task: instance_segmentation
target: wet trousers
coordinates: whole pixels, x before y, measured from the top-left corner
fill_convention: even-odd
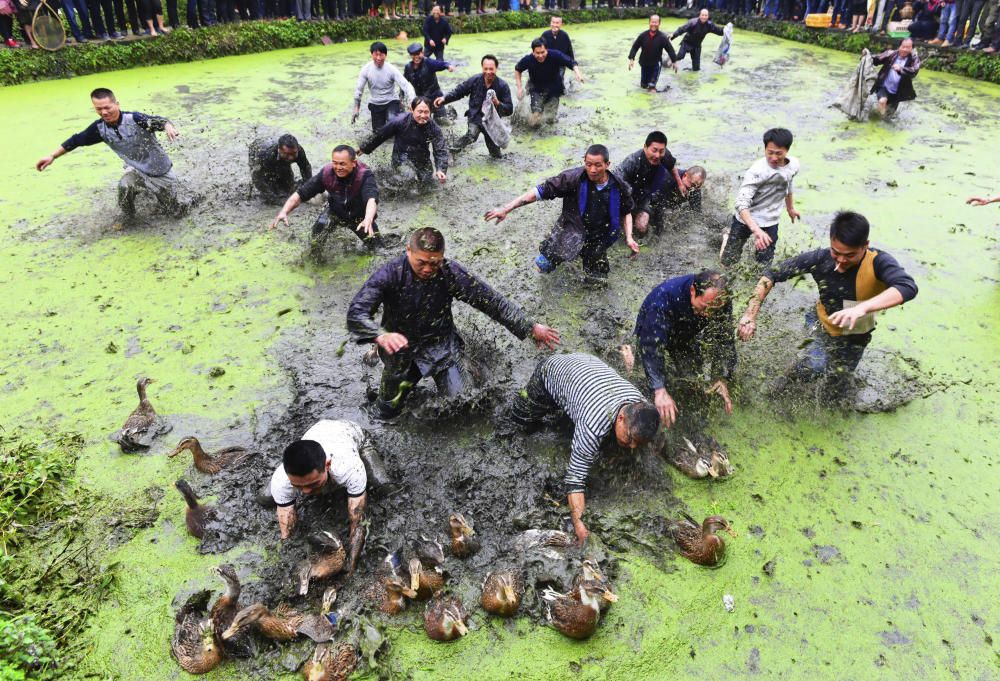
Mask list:
[[[430,165],[415,162],[406,156],[393,156],[392,158],[392,169],[390,174],[383,183],[385,189],[397,192],[407,190],[417,192],[421,191],[421,185],[434,184],[434,168]]]
[[[692,69],[694,71],[700,71],[700,61],[702,46],[690,44],[686,41],[682,41],[677,52],[677,61],[681,62],[688,53],[691,57]]]
[[[337,216],[332,215],[328,207],[322,212],[313,225],[311,232],[313,253],[319,252],[332,230],[339,227],[345,227],[349,229],[370,249],[376,248],[381,242],[377,220],[372,223],[373,233],[371,237],[362,229],[358,227],[364,216],[355,220],[345,220]]]
[[[655,89],[659,78],[662,66],[660,62],[648,65],[640,64],[640,87],[650,89]]]
[[[543,368],[546,358],[542,358],[538,363],[525,388],[516,394],[511,404],[510,418],[519,425],[526,428],[539,423],[548,415],[558,410],[558,406],[549,393],[544,384],[544,377]]]
[[[550,110],[549,117],[554,120],[557,113],[560,101],[560,96],[529,89],[528,94],[530,98],[530,108],[532,113],[542,113],[548,109]]]
[[[739,261],[746,242],[753,236],[749,228],[738,220],[734,216],[721,253],[721,263],[726,266],[732,266]],[[777,241],[778,225],[765,227],[761,227],[763,231],[771,237],[772,241],[771,245],[763,250],[754,250],[754,255],[757,262],[766,265],[773,261]]]
[[[399,413],[411,386],[415,386],[425,375],[414,360],[411,353],[405,350],[389,355],[379,347],[379,355],[383,363],[383,367],[376,407],[382,417],[389,417]],[[466,377],[461,367],[460,358],[453,356],[451,365],[430,375],[433,379],[439,393],[453,398],[462,392],[466,383]],[[403,386],[404,381],[413,384],[409,387]]]
[[[451,150],[457,152],[474,143],[481,133],[490,155],[495,158],[502,158],[502,153],[501,148],[496,144],[482,126],[477,123],[469,121],[467,133],[457,140]]]
[[[279,204],[284,202],[297,188],[293,172],[290,167],[281,166],[277,168],[251,167],[251,179],[253,186],[259,193],[265,202],[271,204]]]
[[[603,279],[607,277],[610,269],[607,252],[612,244],[607,244],[605,234],[598,235],[588,235],[584,242],[579,254],[584,271],[587,275]],[[565,261],[558,252],[557,239],[561,228],[557,226],[540,245],[540,252],[549,262],[554,267]]]
[[[707,386],[703,376],[704,361],[699,342],[694,342],[687,345],[660,351],[659,355],[664,368],[665,388],[678,406],[677,419],[673,428],[676,434],[689,437],[699,434],[705,430],[707,423],[707,414],[711,404],[711,397],[704,391]]]
[[[813,341],[801,352],[792,368],[791,374],[794,379],[805,382],[825,378],[832,378],[842,386],[846,386],[846,381],[841,380],[851,376],[862,359],[864,352],[871,339],[871,333],[854,335],[834,336],[829,335],[820,323],[816,311],[813,309],[806,313],[805,320]]]
[[[173,217],[180,217],[186,212],[187,208],[178,198],[177,191],[179,183],[172,170],[161,176],[155,177],[147,175],[129,166],[119,182],[118,189],[118,203],[125,219],[130,220],[136,216],[135,200],[140,193],[147,192],[152,194],[163,211]]]
[[[378,132],[387,123],[389,118],[400,113],[401,109],[399,100],[395,100],[383,105],[378,105],[369,103],[368,108],[371,114],[372,128],[373,132]]]

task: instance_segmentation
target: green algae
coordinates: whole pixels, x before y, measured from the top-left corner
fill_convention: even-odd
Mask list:
[[[706,570],[677,559],[669,567],[639,553],[625,555],[616,589],[623,595],[591,641],[571,643],[545,627],[488,621],[479,614],[470,637],[449,645],[427,642],[414,613],[390,628],[391,649],[380,671],[393,678],[737,678],[756,674],[778,678],[996,678],[999,581],[994,570],[1000,524],[993,495],[1000,479],[990,453],[996,438],[998,291],[994,210],[963,206],[966,195],[995,194],[1000,180],[988,143],[1000,129],[995,103],[1000,88],[927,72],[916,81],[920,98],[892,122],[857,125],[827,107],[854,64],[850,56],[738,32],[731,65],[665,76],[672,89],[653,97],[635,88],[637,73],[624,70],[624,52],[642,21],[569,28],[589,82],[560,114],[588,126],[562,135],[518,134],[512,148],[519,160],[509,168],[470,151],[451,171],[451,182],[483,187],[484,202],[505,201],[576,159],[589,142],[610,141],[614,159],[639,146],[648,128],[663,127],[681,164],[704,163],[710,172],[709,200],[725,215],[739,174],[760,154],[760,132],[782,123],[797,133],[792,153],[803,161],[795,198],[805,222],[781,227],[780,252],[822,245],[828,217],[842,207],[860,208],[873,223],[875,246],[889,249],[919,280],[918,301],[884,315],[867,361],[910,358],[938,389],[890,414],[845,416],[804,410],[786,416],[746,386],[735,415],[713,419],[713,434],[726,445],[738,474],[715,486],[669,473],[673,491],[696,517],[721,512],[740,530],[722,569]],[[118,235],[102,225],[118,170],[106,149],[78,150],[42,174],[27,173],[28,164],[91,119],[84,92],[110,82],[128,107],[175,115],[183,136],[175,158],[217,159],[219,175],[242,176],[244,152],[227,142],[287,122],[318,161],[334,139],[353,139],[366,130],[345,127],[356,70],[365,57],[362,47],[347,44],[7,88],[1,95],[11,125],[35,133],[10,138],[7,153],[25,163],[4,168],[6,229],[0,278],[6,297],[0,414],[29,431],[81,430],[87,438],[79,475],[98,492],[133,500],[151,483],[167,488],[158,523],[105,556],[120,566],[119,590],[93,620],[84,667],[109,678],[154,679],[180,676],[168,655],[174,596],[213,584],[209,566],[248,555],[267,561],[267,548],[243,545],[223,555],[200,556],[183,530],[183,502],[168,488],[188,463],[157,456],[186,433],[174,431],[150,457],[121,457],[105,439],[134,405],[134,377],[144,372],[158,379],[150,393],[157,408],[224,445],[253,431],[253,412],[290,401],[290,386],[274,355],[274,346],[315,320],[314,284],[357,285],[372,264],[366,256],[340,256],[325,266],[298,265],[306,208],[294,215],[292,231],[264,232],[268,209],[243,222],[200,225],[191,220]],[[460,258],[501,268],[508,279],[528,258],[478,222],[487,205],[450,208],[449,246]],[[544,282],[543,310],[563,329],[566,346],[579,349],[588,312],[581,293]],[[531,33],[463,37],[453,49],[471,75],[483,50],[499,52],[505,78]],[[786,329],[742,347],[748,373],[759,369],[752,356],[787,353],[796,345]],[[382,221],[400,229],[434,219],[434,207],[404,203],[386,206]],[[520,209],[502,229],[545,231],[551,210],[538,206]],[[809,303],[812,284],[777,289],[763,314],[783,318],[782,302]],[[620,311],[628,319],[653,281],[622,286]],[[590,499],[590,508],[610,516],[629,501]],[[243,678],[242,668],[228,664],[208,678]],[[663,243],[646,250],[649,258],[669,258]],[[721,607],[726,593],[736,600],[733,614]],[[38,110],[61,112],[36,125]],[[613,269],[627,272],[627,263],[615,254]],[[323,121],[302,112],[326,110]]]

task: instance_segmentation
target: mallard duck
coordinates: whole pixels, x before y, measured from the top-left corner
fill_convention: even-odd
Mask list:
[[[370,603],[384,614],[395,615],[403,611],[406,607],[405,597],[414,598],[416,594],[399,575],[389,573],[376,578],[369,586],[365,594]]]
[[[428,603],[424,617],[424,627],[427,634],[431,639],[439,641],[451,641],[465,635],[468,631],[464,621],[467,616],[461,602],[457,597],[438,594]]]
[[[691,478],[702,478],[709,477],[716,478],[725,477],[732,474],[734,469],[729,460],[727,455],[716,441],[710,437],[700,438],[701,450],[689,439],[684,436],[685,447],[668,458],[670,463],[687,476]]]
[[[225,564],[214,568],[213,572],[221,578],[225,584],[225,591],[216,601],[211,608],[210,615],[215,632],[223,632],[231,625],[233,620],[240,609],[239,600],[241,593],[241,584],[233,566]],[[223,641],[223,645],[226,655],[240,657],[254,657],[256,650],[253,641],[247,636],[240,636]]]
[[[672,522],[668,528],[669,533],[676,543],[681,554],[696,564],[707,566],[713,566],[718,564],[724,556],[725,550],[725,541],[715,533],[723,530],[730,533],[733,537],[737,536],[727,520],[721,516],[715,515],[707,517],[700,526],[696,521],[687,514],[683,514],[685,519]]]
[[[568,637],[576,639],[585,639],[592,635],[596,628],[600,617],[600,600],[603,598],[613,602],[617,600],[617,596],[598,582],[582,582],[572,594],[561,594],[550,588],[543,592],[542,597],[546,602],[547,618],[554,628]]]
[[[319,614],[309,614],[304,616],[302,621],[297,628],[297,632],[306,636],[318,643],[323,643],[333,640],[336,630],[337,615],[331,612],[337,597],[337,589],[331,586],[324,591]]]
[[[343,544],[335,535],[327,531],[322,531],[317,535],[310,538],[310,542],[319,547],[321,552],[314,555],[300,565],[299,571],[300,587],[299,592],[301,596],[308,593],[310,579],[326,579],[341,572],[346,561],[346,551]]]
[[[187,507],[185,516],[187,529],[191,535],[202,540],[204,534],[205,525],[213,510],[211,506],[207,506],[199,504],[199,500],[187,482],[183,478],[176,481],[175,486],[182,494],[187,504]]]
[[[436,566],[429,570],[424,568],[420,559],[415,557],[410,560],[408,565],[410,578],[410,589],[415,592],[414,600],[421,601],[426,601],[443,588],[444,584],[444,576],[441,568]]]
[[[576,575],[572,584],[571,595],[578,597],[580,593],[579,587],[584,584],[594,584],[613,595],[608,578],[602,572],[596,562],[588,559],[583,561],[581,567],[581,572]],[[606,612],[610,607],[612,602],[616,601],[617,597],[613,599],[606,597],[605,591],[602,591],[599,603],[601,613]]]
[[[521,552],[537,551],[549,559],[556,560],[563,558],[565,550],[576,545],[575,539],[571,535],[559,530],[537,529],[529,529],[520,533],[514,540],[513,544],[514,548]]]
[[[510,571],[490,572],[486,577],[482,585],[481,606],[489,613],[503,617],[511,617],[515,615],[519,608],[524,590],[524,583],[521,575]]]
[[[346,681],[358,664],[358,653],[352,645],[343,642],[335,651],[329,644],[318,645],[312,657],[303,668],[303,677],[308,681]]]
[[[413,540],[411,543],[413,554],[420,560],[423,565],[434,567],[442,565],[445,560],[442,544],[434,539],[429,539],[421,534],[419,540]]]
[[[140,400],[138,406],[133,410],[120,429],[109,438],[113,441],[117,442],[123,452],[132,453],[149,449],[154,438],[169,431],[171,427],[166,421],[157,415],[147,396],[146,388],[149,384],[154,382],[152,378],[142,377],[137,382],[136,387]]]
[[[203,674],[215,668],[222,659],[222,650],[216,639],[214,626],[211,619],[207,617],[205,612],[211,593],[207,590],[192,595],[182,607],[175,617],[175,629],[171,645],[172,653],[182,669],[192,674]]]
[[[304,616],[283,603],[272,611],[262,604],[258,602],[240,610],[235,616],[229,627],[221,634],[224,641],[230,639],[253,624],[264,637],[277,641],[291,641],[298,637],[298,628],[304,620]]]
[[[469,524],[461,513],[452,513],[449,518],[449,528],[451,539],[451,551],[453,555],[459,558],[466,558],[473,555],[479,551],[481,546],[479,541],[471,524]]]
[[[205,452],[198,439],[192,436],[188,436],[181,440],[174,450],[169,453],[167,457],[173,457],[186,449],[192,453],[195,468],[202,473],[213,475],[219,472],[225,467],[242,462],[251,453],[246,448],[237,446],[228,447],[218,450],[210,455]]]

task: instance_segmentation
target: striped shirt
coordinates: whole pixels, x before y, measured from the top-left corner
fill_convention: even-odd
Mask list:
[[[585,354],[567,354],[554,356],[545,361],[542,369],[545,388],[551,397],[575,423],[570,459],[564,479],[567,494],[584,491],[590,467],[599,455],[602,443],[613,432],[615,420],[622,405],[645,401],[639,390],[598,358]]]

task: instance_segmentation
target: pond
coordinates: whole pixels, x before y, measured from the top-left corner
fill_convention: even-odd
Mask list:
[[[852,123],[831,107],[856,62],[853,56],[737,32],[731,63],[721,70],[708,57],[717,43],[710,37],[701,73],[666,74],[667,92],[641,92],[624,59],[640,21],[567,27],[588,82],[564,100],[557,128],[516,132],[506,159],[493,162],[480,143],[457,158],[445,188],[422,200],[402,196],[383,203],[379,221],[390,233],[438,225],[448,238],[448,253],[563,333],[563,347],[613,358],[647,291],[664,279],[714,264],[740,175],[761,153],[760,135],[771,126],[789,127],[802,168],[794,192],[802,223],[782,222],[779,255],[824,246],[830,218],[840,208],[861,211],[873,224],[873,244],[894,254],[921,286],[917,300],[885,314],[861,369],[868,406],[848,413],[830,412],[805,400],[772,402],[762,389],[802,342],[801,313],[816,299],[813,283],[780,286],[768,301],[761,338],[741,347],[736,412],[713,414],[709,427],[736,465],[735,476],[714,484],[684,478],[651,453],[634,466],[606,463],[587,506],[600,546],[614,555],[617,602],[588,642],[570,642],[532,616],[505,623],[474,612],[470,635],[451,645],[427,640],[417,609],[376,627],[387,643],[370,678],[732,678],[756,674],[793,678],[990,678],[996,662],[1000,514],[994,498],[1000,475],[994,464],[1000,321],[995,207],[968,208],[965,197],[998,194],[999,87],[926,71],[915,80],[919,98],[888,122]],[[276,210],[247,198],[246,146],[258,134],[293,131],[318,167],[334,144],[357,142],[368,130],[367,118],[348,123],[357,71],[368,58],[366,44],[343,44],[39,83],[0,90],[9,133],[4,144],[0,277],[5,303],[0,402],[3,426],[38,436],[79,431],[87,439],[78,474],[105,499],[134,504],[152,487],[164,490],[153,525],[110,540],[106,561],[120,564],[119,585],[92,620],[81,670],[104,678],[171,679],[183,676],[169,655],[177,603],[198,588],[220,588],[210,567],[230,561],[245,582],[245,600],[294,598],[291,562],[302,553],[301,541],[280,547],[273,517],[252,500],[287,443],[318,417],[352,418],[372,428],[397,480],[372,509],[372,536],[362,569],[341,590],[346,606],[388,549],[421,532],[441,535],[451,509],[469,512],[482,536],[501,547],[518,528],[567,514],[544,499],[561,475],[569,447],[565,431],[513,439],[497,437],[491,415],[503,398],[526,381],[540,353],[467,308],[458,311],[458,326],[491,380],[472,406],[453,411],[420,392],[412,413],[392,424],[372,423],[365,412],[366,386],[377,381],[344,329],[346,307],[355,290],[385,257],[358,252],[350,235],[332,240],[324,264],[304,258],[315,205],[305,205],[292,216],[290,228],[266,229]],[[576,266],[542,278],[530,264],[557,213],[555,204],[523,207],[497,228],[479,216],[579,160],[587,144],[606,143],[615,162],[639,147],[650,129],[664,129],[680,165],[703,164],[709,172],[704,215],[678,214],[634,261],[616,247],[607,288],[586,288]],[[153,218],[129,230],[113,230],[119,162],[106,148],[79,149],[39,174],[31,165],[95,118],[87,94],[95,87],[114,88],[124,108],[169,116],[182,136],[168,148],[178,175],[205,198],[181,221]],[[724,514],[739,532],[721,569],[705,570],[674,556],[658,528],[682,509],[697,517]],[[107,439],[135,404],[134,381],[152,375],[151,400],[174,427],[147,455],[123,455]],[[481,54],[495,52],[507,80],[534,32],[457,36],[447,53],[461,68],[440,78],[445,89],[477,71]],[[190,433],[213,448],[244,443],[258,452],[247,469],[209,479],[165,452]],[[284,649],[262,644],[258,660],[227,661],[206,678],[277,678],[312,652],[299,643]],[[227,512],[202,546],[184,532],[183,501],[171,486],[180,476]],[[453,572],[453,587],[471,608],[478,579],[509,556],[491,547]],[[390,40],[390,60],[402,67],[405,43]],[[388,144],[373,155],[376,166],[388,163]],[[739,307],[752,280],[740,280]]]

